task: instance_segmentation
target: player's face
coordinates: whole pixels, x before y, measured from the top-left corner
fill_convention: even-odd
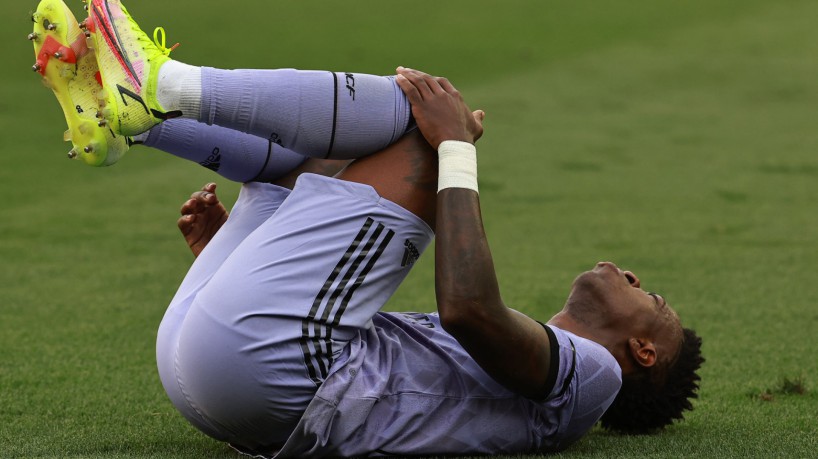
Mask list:
[[[590,271],[580,274],[574,282],[568,301],[570,306],[580,308],[583,314],[595,314],[597,319],[604,321],[603,325],[613,327],[621,330],[625,339],[632,337],[650,339],[656,344],[657,356],[660,361],[673,359],[677,353],[682,337],[682,327],[677,313],[670,307],[662,296],[642,289],[640,280],[632,272],[619,269],[615,264],[608,262],[600,262]]]

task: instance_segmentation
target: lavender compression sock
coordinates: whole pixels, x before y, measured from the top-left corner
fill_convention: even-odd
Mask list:
[[[150,130],[143,144],[197,163],[230,180],[244,183],[254,181],[268,182],[273,181],[289,172],[304,162],[306,157],[288,150],[273,141],[218,126],[211,126],[189,119],[178,118],[165,121]]]
[[[384,148],[399,139],[406,131],[411,119],[409,103],[392,77],[322,71],[302,71],[291,69],[265,70],[222,70],[204,67],[201,71],[201,103],[198,121],[220,126],[251,134],[281,145],[300,154],[321,158],[336,159],[350,159],[365,156]]]

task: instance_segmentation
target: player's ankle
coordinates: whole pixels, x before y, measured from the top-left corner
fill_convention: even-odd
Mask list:
[[[167,60],[158,70],[156,85],[156,101],[164,112],[181,111],[185,117],[197,118],[200,111],[201,103],[201,68],[182,63],[175,60]]]

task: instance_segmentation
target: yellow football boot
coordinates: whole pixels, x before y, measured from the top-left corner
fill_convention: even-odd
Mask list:
[[[33,32],[27,37],[33,42],[36,59],[33,70],[41,74],[45,85],[52,89],[64,113],[68,127],[63,139],[72,142],[73,146],[68,158],[81,160],[88,165],[103,166],[115,163],[129,148],[128,139],[112,131],[102,116],[98,102],[101,86],[94,52],[87,47],[86,37],[69,8],[60,0],[42,0],[32,18],[34,23]]]
[[[123,135],[130,136],[142,133],[166,119],[182,116],[180,111],[165,112],[156,100],[156,82],[160,66],[169,60],[170,49],[165,47],[163,29],[157,28],[154,32],[154,40],[149,39],[132,18],[119,0],[88,0],[87,7],[89,14],[85,26],[91,35],[104,89],[99,102],[106,119],[114,131]]]

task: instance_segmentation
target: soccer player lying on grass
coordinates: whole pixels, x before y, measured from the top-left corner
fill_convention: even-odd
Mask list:
[[[472,173],[461,176],[458,186],[449,187],[448,172],[463,172],[441,160],[439,192],[432,203],[427,189],[436,182],[434,151],[415,134],[410,134],[397,144],[353,164],[337,178],[362,177],[359,172],[404,176],[392,183],[418,183],[411,206],[436,227],[436,281],[439,315],[374,313],[370,329],[362,330],[332,366],[284,449],[287,454],[329,454],[338,455],[544,452],[562,449],[587,432],[614,399],[614,405],[602,419],[605,426],[627,432],[650,432],[680,418],[696,388],[700,341],[691,330],[682,329],[675,313],[660,296],[642,291],[636,275],[605,262],[578,277],[563,309],[544,326],[506,307],[501,300],[481,222],[477,190]],[[418,124],[427,141],[446,155],[450,147],[444,140],[474,141],[481,133],[482,112],[469,120],[469,111],[447,81],[402,68],[398,82],[409,94]],[[183,204],[179,226],[195,256],[212,240],[223,236],[219,226],[230,219],[215,193],[215,184],[208,184]],[[236,207],[244,215],[249,190],[262,184],[245,185]],[[395,169],[411,162],[413,169],[395,173]],[[626,386],[615,400],[622,374]],[[394,270],[400,266],[398,252],[391,264]],[[391,191],[377,188],[381,196]]]
[[[246,182],[229,217],[209,185],[185,204],[179,225],[197,257],[166,312],[156,339],[160,378],[174,406],[198,429],[247,453],[281,457],[542,452],[560,450],[573,443],[601,419],[603,426],[626,432],[651,432],[681,418],[697,388],[700,341],[660,296],[643,291],[637,276],[604,262],[576,278],[564,308],[544,325],[507,307],[502,301],[483,228],[477,189],[475,141],[482,135],[482,111],[472,113],[448,81],[401,67],[396,78],[317,72],[197,69],[166,58],[167,50],[150,42],[117,0],[91,0],[86,27],[96,46],[93,51],[76,44],[80,28],[60,0],[43,0],[34,17],[37,69],[49,81],[63,107],[78,157],[93,165],[113,164],[132,142],[142,140],[162,150],[189,157],[227,177]],[[379,312],[436,233],[437,314]],[[335,174],[344,164],[320,158],[359,158]],[[101,71],[102,101],[90,95],[100,93],[95,68]],[[163,121],[172,115],[196,118]],[[418,130],[412,130],[409,102]]]

